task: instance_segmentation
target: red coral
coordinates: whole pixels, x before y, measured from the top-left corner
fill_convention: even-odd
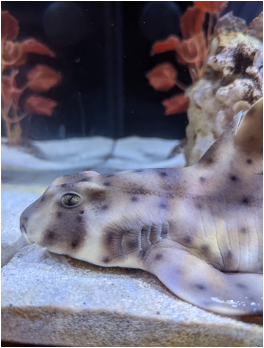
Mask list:
[[[201,33],[195,35],[188,39],[184,40],[182,40],[176,52],[176,59],[179,64],[194,66],[199,66],[203,64],[205,60],[207,51],[206,47],[206,43],[203,32],[199,32]]]
[[[180,27],[183,38],[188,38],[201,32],[202,32],[203,25],[204,21],[204,11],[203,11],[196,7],[188,7],[186,11],[181,18],[180,25]]]
[[[164,100],[162,103],[162,104],[165,108],[165,115],[170,115],[185,112],[187,111],[189,104],[189,98],[184,95],[186,94],[180,94],[168,99]]]
[[[52,87],[58,84],[61,79],[61,75],[49,67],[42,65],[38,65],[28,73],[28,79],[22,87],[18,88],[16,82],[16,76],[19,72],[18,67],[25,64],[27,60],[28,53],[33,53],[55,57],[55,54],[46,46],[34,39],[28,39],[21,42],[12,42],[16,38],[19,32],[18,21],[7,11],[1,11],[1,36],[2,40],[1,47],[1,57],[2,73],[1,77],[2,83],[1,95],[2,105],[2,117],[6,124],[7,135],[10,144],[18,145],[22,131],[19,121],[28,115],[29,112],[51,116],[57,103],[52,100],[38,96],[31,96],[26,99],[25,104],[25,111],[18,114],[18,106],[19,100],[24,91],[28,88],[36,92],[43,92],[47,91]],[[9,75],[3,75],[5,68],[11,69]],[[14,123],[15,127],[11,128]]]
[[[26,109],[28,113],[34,113],[48,116],[52,116],[54,109],[57,105],[57,102],[53,100],[39,96],[31,96],[26,100],[25,105],[25,109]]]
[[[38,65],[28,73],[27,78],[28,76],[28,81],[27,86],[34,91],[39,92],[44,92],[57,85],[61,78],[60,74],[56,72],[56,71],[44,65]]]
[[[181,18],[180,27],[183,39],[173,35],[162,41],[155,42],[151,51],[151,55],[159,54],[169,51],[175,51],[175,56],[178,63],[187,66],[193,83],[200,79],[203,75],[206,57],[209,51],[210,45],[213,37],[211,32],[212,30],[212,16],[214,15],[218,19],[220,13],[227,4],[227,1],[194,1],[194,6],[187,8],[186,12]],[[168,91],[172,86],[176,85],[183,90],[187,89],[181,82],[177,80],[177,71],[173,68],[168,69],[169,64],[164,63],[155,68],[146,75],[151,86],[157,90]],[[188,98],[183,93],[172,98],[163,101],[166,115],[178,113],[186,111],[189,103]],[[206,11],[209,13],[209,20],[206,34],[203,30],[203,26]]]
[[[17,20],[12,16],[10,14],[8,11],[2,11],[1,14],[1,39],[9,40],[13,40],[17,37],[19,32],[19,28]]]
[[[21,43],[23,53],[33,53],[43,55],[48,55],[52,57],[54,57],[56,56],[54,52],[52,51],[46,46],[34,39],[28,39],[22,42]]]
[[[11,41],[7,41],[2,44],[2,57],[1,62],[4,67],[15,66],[17,61],[20,59],[21,55],[21,46],[19,43],[15,43]]]
[[[223,11],[223,10],[226,6],[228,2],[229,1],[194,1],[195,6],[199,9],[209,13],[212,14],[218,14]]]
[[[34,39],[30,39],[22,42],[3,41],[2,46],[2,55],[1,60],[2,66],[7,67],[17,67],[26,63],[27,59],[27,53],[34,53],[44,55],[48,55],[55,58],[55,54],[44,45],[40,43]]]
[[[169,63],[164,63],[159,65],[146,74],[146,76],[149,80],[149,84],[155,89],[161,91],[167,91],[172,88],[175,84],[177,75],[177,73],[174,67]]]
[[[10,103],[10,102],[18,100],[23,92],[23,89],[21,89],[17,88],[17,86],[15,78],[18,72],[19,71],[13,70],[10,75],[11,76],[3,76],[2,79],[2,89],[1,91],[2,103]]]
[[[180,41],[179,38],[173,35],[171,35],[165,40],[156,42],[153,46],[151,51],[151,55],[153,55],[163,53],[169,51],[177,50],[177,48],[179,44]]]

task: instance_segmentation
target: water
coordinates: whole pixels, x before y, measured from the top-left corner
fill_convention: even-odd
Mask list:
[[[10,166],[20,171],[45,170],[60,170],[62,158],[71,162],[73,155],[78,165],[65,165],[62,169],[70,173],[72,167],[77,170],[88,169],[95,167],[102,172],[124,169],[130,169],[129,160],[133,157],[135,167],[139,167],[142,162],[143,148],[140,159],[136,160],[134,154],[130,155],[126,146],[121,156],[117,155],[119,163],[125,157],[125,162],[112,167],[104,164],[109,158],[116,157],[114,153],[115,147],[122,147],[116,140],[132,136],[138,136],[146,140],[151,138],[166,139],[162,147],[166,148],[164,153],[155,155],[159,150],[150,143],[144,143],[150,153],[143,164],[159,163],[167,160],[171,150],[184,138],[187,119],[185,112],[175,117],[164,117],[164,110],[161,101],[179,90],[175,85],[170,94],[155,91],[148,83],[146,73],[158,63],[160,58],[150,56],[151,46],[155,40],[166,38],[170,33],[179,35],[179,17],[189,3],[158,2],[140,3],[128,2],[61,2],[2,2],[2,11],[8,11],[18,23],[19,29],[17,37],[13,37],[11,41],[20,43],[30,38],[34,38],[52,53],[39,54],[29,53],[25,62],[4,70],[4,75],[10,76],[11,72],[18,68],[16,79],[17,86],[22,89],[26,85],[29,72],[41,65],[54,71],[55,77],[49,88],[41,85],[40,89],[26,89],[19,95],[18,116],[26,116],[17,124],[11,124],[9,137],[16,147],[10,149],[8,145],[3,145],[3,182],[14,182],[14,174],[10,174]],[[47,98],[44,111],[37,105],[25,108],[31,95]],[[2,136],[7,137],[7,125],[2,120]],[[130,151],[141,146],[140,142],[132,141]],[[88,155],[98,150],[98,160],[92,155]],[[22,173],[17,173],[17,183],[23,177]],[[68,139],[75,139],[75,144],[68,144]],[[57,141],[52,143],[54,147],[51,152],[49,141]],[[181,77],[188,81],[188,73]],[[92,157],[88,162],[83,158]],[[65,153],[61,155],[61,149],[65,149]],[[41,73],[47,76],[47,70]],[[55,106],[46,106],[54,102]],[[14,117],[12,109],[9,114]],[[184,164],[181,158],[179,165]],[[52,162],[49,166],[45,161]],[[57,169],[54,162],[58,162]],[[169,52],[166,56],[170,58]]]
[[[56,178],[85,170],[92,170],[102,174],[142,168],[167,168],[182,167],[196,162],[231,121],[233,109],[221,108],[208,97],[209,93],[199,88],[196,97],[187,97],[188,88],[204,76],[206,56],[213,39],[207,32],[214,26],[216,18],[211,21],[209,14],[202,15],[197,9],[193,18],[185,21],[185,26],[180,22],[193,2],[153,1],[140,2],[104,1],[2,1],[2,144],[2,266],[7,265],[5,275],[10,281],[9,286],[2,289],[6,298],[11,298],[9,306],[20,307],[13,300],[16,294],[24,307],[28,297],[32,306],[38,309],[39,303],[44,303],[44,308],[49,308],[49,301],[53,298],[35,291],[25,279],[36,282],[42,277],[52,293],[67,299],[59,303],[60,308],[67,308],[69,301],[56,282],[55,289],[53,279],[68,279],[63,272],[73,260],[38,250],[37,246],[24,248],[25,242],[19,232],[19,216],[25,208],[37,199]],[[262,1],[244,1],[240,2],[229,2],[221,15],[231,11],[248,25],[262,10]],[[84,279],[85,284],[72,291],[72,284],[65,284],[71,296],[81,293],[88,297],[93,295],[100,307],[104,306],[103,296],[91,290],[90,265],[85,266],[90,271],[81,278],[82,266],[75,264],[79,280]],[[183,41],[192,39],[199,24],[193,27],[194,21],[200,18],[199,49],[205,44],[203,61],[197,60],[188,65],[186,59],[193,59],[193,48],[181,51],[177,48]],[[5,320],[4,340],[10,340],[11,327],[15,327],[18,333],[16,340],[29,343],[34,335],[30,334],[27,321],[26,327],[14,325],[12,320]],[[193,306],[189,314],[187,303],[179,302],[183,309],[176,312],[180,323],[185,322],[186,312],[190,322],[207,320],[206,313]],[[136,314],[152,318],[153,313],[161,314],[159,307],[151,306],[138,310]],[[109,269],[114,278],[105,284],[111,294],[119,286],[115,270]],[[237,112],[248,107],[248,99],[233,103]],[[195,99],[199,106],[194,113],[187,111],[188,102]],[[209,130],[195,151],[193,144],[199,137],[198,133]],[[199,109],[210,116],[203,121],[203,127],[195,123],[200,116]],[[232,97],[232,91],[223,90],[221,95],[223,104]],[[241,58],[238,80],[244,78],[246,66]],[[122,284],[130,284],[133,273],[123,274]],[[167,47],[154,45],[159,41],[167,40],[172,34],[173,38]],[[162,299],[170,295],[163,286],[156,297]],[[45,262],[48,258],[52,267],[48,268],[55,278],[47,277]],[[243,306],[243,301],[238,302],[231,298],[227,300],[232,307]],[[220,74],[214,72],[207,78],[212,88],[212,76],[220,79]],[[228,326],[216,317],[216,328]],[[218,86],[226,87],[233,81],[231,77]],[[110,307],[116,308],[116,297],[112,302],[105,296]],[[260,54],[256,66],[260,74],[262,59]],[[45,345],[48,336],[45,332],[43,341],[31,342]],[[32,276],[29,264],[37,269],[37,275]],[[78,332],[78,323],[69,330],[69,335],[73,337],[71,330]],[[134,302],[123,298],[121,313],[127,303]],[[153,290],[154,277],[145,287]],[[56,332],[59,327],[53,326],[57,337],[64,337],[67,330],[61,335]],[[254,41],[256,50],[261,50],[262,43]],[[29,333],[26,339],[20,337],[19,331]],[[256,312],[259,304],[252,301],[251,305]],[[158,342],[152,342],[153,329],[147,345]],[[257,342],[261,341],[260,334],[254,334]],[[196,133],[192,133],[190,124],[194,124]],[[213,302],[222,303],[220,299],[213,297]],[[28,278],[18,270],[24,268]],[[16,271],[21,277],[11,278]],[[79,303],[81,309],[88,299]],[[201,327],[210,328],[214,325],[206,326],[203,321]],[[211,118],[211,109],[217,115]],[[221,117],[221,123],[212,124]],[[223,344],[227,340],[220,335]],[[128,345],[134,343],[134,335]],[[32,313],[29,306],[29,318]],[[99,273],[97,266],[94,272]]]
[[[73,155],[80,166],[72,165],[77,169],[96,167],[100,171],[131,169],[126,162],[112,168],[103,163],[115,155],[116,140],[131,136],[171,140],[171,144],[162,155],[154,156],[158,150],[150,144],[144,144],[148,149],[152,148],[151,160],[144,159],[149,166],[153,163],[168,160],[171,151],[185,135],[185,129],[188,122],[185,111],[165,117],[162,101],[182,92],[176,84],[168,91],[157,91],[149,85],[146,74],[160,63],[169,62],[177,69],[182,84],[189,85],[191,81],[187,68],[178,64],[172,52],[151,56],[150,52],[154,42],[165,39],[170,35],[180,35],[180,18],[192,2],[63,2],[3,2],[2,4],[2,11],[8,11],[18,23],[19,28],[9,42],[20,43],[32,37],[45,46],[46,53],[42,54],[29,53],[25,61],[5,68],[3,74],[8,76],[17,69],[16,82],[20,90],[17,117],[24,117],[20,122],[9,126],[9,137],[16,146],[17,154],[7,146],[3,146],[4,159],[12,157],[12,161],[2,162],[4,171],[6,166],[14,166],[21,169],[21,160],[29,170],[46,169],[41,165],[29,165],[24,158],[25,153],[29,155],[28,162],[38,160],[62,163],[61,147],[65,149],[64,158],[69,160]],[[39,81],[40,87],[21,91],[26,86],[28,74],[41,64],[43,77],[49,73],[42,68],[52,69],[54,75],[50,86],[43,87],[45,82]],[[256,2],[255,6],[249,6],[249,2],[243,2],[238,6],[231,2],[223,13],[231,10],[243,16],[247,8],[251,9],[244,18],[249,22],[259,13],[260,4]],[[27,105],[31,95],[46,98],[44,112],[39,101],[32,106]],[[83,159],[96,149],[100,152],[97,163]],[[2,136],[6,137],[8,133],[7,124],[2,121]],[[53,143],[54,149],[45,151],[39,142],[46,144],[49,150],[51,141],[58,141]],[[142,145],[131,141],[131,150]],[[45,170],[61,170],[52,164]],[[172,165],[184,165],[183,160],[178,160]],[[77,141],[69,146],[67,140],[73,138]],[[127,157],[127,163],[131,156],[123,153],[121,157]],[[137,168],[141,162],[140,158],[134,163]],[[105,142],[100,138],[99,143],[96,142],[97,137],[105,137]],[[4,182],[8,181],[9,174],[3,176]],[[84,141],[83,148],[78,141]],[[44,53],[35,48],[35,52]],[[86,147],[90,138],[91,144]]]

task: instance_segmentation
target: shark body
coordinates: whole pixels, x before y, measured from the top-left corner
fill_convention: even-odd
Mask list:
[[[195,305],[221,314],[238,315],[248,314],[259,315],[263,308],[263,272],[262,162],[262,99],[257,102],[245,113],[239,113],[218,140],[212,145],[199,162],[190,167],[171,169],[142,169],[103,175],[88,171],[56,179],[40,198],[24,211],[20,219],[20,228],[25,237],[30,243],[35,242],[53,252],[63,254],[101,266],[112,267],[129,267],[143,269],[154,274],[177,296]]]

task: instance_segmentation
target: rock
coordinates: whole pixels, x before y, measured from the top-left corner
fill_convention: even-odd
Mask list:
[[[252,22],[248,27],[245,32],[245,34],[256,37],[257,38],[262,41],[263,41],[263,12],[261,12],[259,16],[255,18]]]
[[[233,16],[233,12],[232,11],[223,16],[217,21],[216,26],[217,33],[219,34],[222,32],[243,32],[246,28],[246,23],[243,19],[236,17]]]
[[[46,177],[54,177],[53,172],[58,176],[69,174],[78,171],[100,168],[100,172],[104,173],[108,171],[127,170],[139,168],[147,168],[185,166],[185,157],[181,154],[172,158],[168,159],[169,154],[174,147],[179,144],[180,140],[171,140],[156,138],[147,138],[132,136],[115,140],[103,137],[76,138],[60,140],[40,141],[35,141],[30,145],[41,155],[35,156],[31,153],[26,153],[27,149],[8,146],[5,141],[2,141],[2,165],[4,170],[9,172],[10,176],[10,170],[31,171],[30,176],[34,175],[32,170],[38,171],[37,176],[41,176],[43,172]],[[34,180],[36,184],[40,184],[38,180]],[[65,170],[65,174],[60,173]]]
[[[130,136],[117,140],[112,155],[113,157],[131,159],[129,160],[145,163],[151,163],[156,161],[160,161],[165,159],[173,148],[181,142],[178,140],[172,140],[156,138],[144,138],[137,136]]]
[[[200,346],[256,346],[262,346],[262,328],[255,324],[250,324],[208,312],[179,299],[166,289],[156,277],[144,271],[131,269],[105,268],[99,267],[64,256],[51,253],[33,244],[20,250],[7,265],[2,268],[2,340],[31,344],[50,346]]]
[[[10,260],[21,248],[27,244],[20,232],[19,227],[19,219],[20,215],[27,206],[35,201],[44,191],[44,189],[38,188],[24,189],[22,190],[20,186],[2,185],[2,189],[1,200],[2,204],[1,217],[1,265],[2,267],[7,264]]]
[[[156,138],[144,138],[136,136],[132,136],[117,140],[113,152],[112,157],[106,161],[106,165],[117,170],[121,170],[125,168],[128,170],[140,168],[160,168],[171,167],[184,166],[186,161],[183,154],[178,153],[177,155],[168,158],[172,150],[176,146],[180,144],[180,140],[171,140]]]
[[[188,114],[189,123],[186,129],[187,143],[185,150],[187,165],[195,164],[213,143],[222,133],[227,126],[232,120],[235,114],[242,110],[245,111],[255,102],[263,96],[262,79],[263,67],[263,44],[258,38],[257,31],[260,27],[261,15],[249,26],[252,30],[246,30],[246,34],[242,32],[245,31],[245,23],[229,13],[219,21],[217,29],[218,35],[213,39],[205,68],[205,76],[192,86],[191,86],[187,92],[190,102],[187,114]],[[247,33],[253,33],[253,27],[255,35],[251,36]]]
[[[42,155],[42,158],[38,158],[29,153],[25,153],[22,149],[15,147],[11,147],[2,142],[2,163],[5,167],[10,166],[17,169],[18,168],[40,170],[52,170],[54,171],[78,168],[79,169],[91,168],[100,164],[105,161],[106,158],[111,155],[112,148],[115,141],[106,137],[99,137],[81,138],[75,138],[59,140],[41,141],[34,141],[33,144],[39,151]]]

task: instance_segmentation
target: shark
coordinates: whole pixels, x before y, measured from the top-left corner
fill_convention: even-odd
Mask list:
[[[263,99],[261,98],[246,111],[239,112],[221,135],[197,163],[189,167],[177,168],[140,169],[101,175],[93,171],[85,171],[57,178],[38,200],[25,209],[20,218],[20,229],[29,244],[34,243],[55,253],[65,255],[104,267],[121,267],[142,269],[153,274],[174,294],[183,300],[209,311],[226,315],[260,315],[263,310],[263,207],[262,189],[263,145]]]

